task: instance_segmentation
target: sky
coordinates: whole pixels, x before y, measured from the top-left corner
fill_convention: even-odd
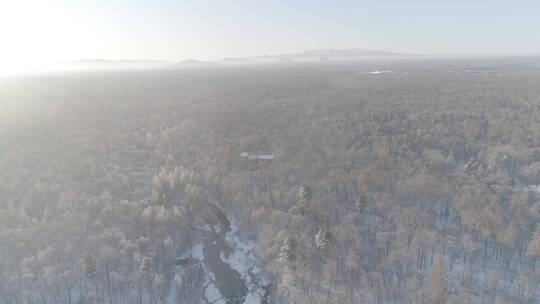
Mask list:
[[[458,0],[367,0],[347,1],[291,0],[287,1],[267,0],[144,0],[0,0],[0,71],[27,70],[41,68],[54,63],[84,59],[146,59],[179,61],[187,59],[214,60],[222,58],[298,52],[309,49],[328,48],[360,48],[435,55],[540,55],[540,1]]]

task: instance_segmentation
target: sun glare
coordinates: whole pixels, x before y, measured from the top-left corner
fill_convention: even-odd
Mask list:
[[[85,34],[85,28],[82,24],[80,16],[75,9],[70,9],[69,3],[63,3],[59,1],[46,2],[40,1],[24,0],[20,1],[2,1],[0,5],[0,76],[22,73],[43,71],[53,69],[55,64],[66,60],[79,53],[80,49],[84,47],[81,37]]]

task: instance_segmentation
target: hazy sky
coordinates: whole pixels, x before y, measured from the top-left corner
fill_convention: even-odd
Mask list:
[[[25,69],[53,62],[90,58],[125,59],[158,59],[179,60],[193,58],[206,60],[226,57],[293,52],[317,48],[361,48],[432,54],[540,54],[540,1],[458,0],[414,0],[332,1],[300,0],[296,1],[192,0],[177,1],[167,0],[12,0],[0,0],[0,69]]]

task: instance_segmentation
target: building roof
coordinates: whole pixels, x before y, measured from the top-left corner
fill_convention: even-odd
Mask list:
[[[243,158],[247,158],[249,160],[272,160],[274,159],[274,155],[272,154],[250,154],[246,152],[244,152],[239,155]]]

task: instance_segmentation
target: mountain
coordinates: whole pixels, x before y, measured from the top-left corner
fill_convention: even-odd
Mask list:
[[[216,62],[221,66],[225,66],[240,65],[246,65],[257,64],[257,61],[252,60],[247,58],[223,58]]]
[[[150,69],[163,68],[171,65],[173,63],[169,61],[159,60],[118,60],[96,59],[83,59],[85,60],[74,61],[68,62],[64,65],[66,69],[81,70],[129,70],[146,69]]]
[[[308,50],[297,53],[284,54],[264,55],[245,57],[224,58],[216,61],[205,61],[190,59],[177,62],[161,60],[118,60],[96,59],[89,59],[69,62],[65,64],[66,69],[79,70],[121,70],[154,69],[170,68],[177,69],[194,69],[252,65],[267,64],[274,65],[312,63],[320,62],[345,60],[349,61],[354,60],[385,59],[397,59],[408,58],[422,55],[402,53],[382,50],[370,50],[357,48],[347,49],[330,49],[318,49]]]
[[[303,52],[300,56],[306,56],[310,57],[314,56],[319,57],[325,57],[329,58],[334,57],[353,57],[376,56],[409,56],[413,54],[400,53],[382,50],[370,50],[355,48],[351,49],[347,49],[343,50],[337,49],[322,49],[308,50]]]
[[[251,58],[266,59],[277,59],[285,57],[292,59],[320,59],[322,58],[326,59],[355,58],[385,57],[420,56],[416,54],[411,54],[394,52],[381,50],[370,50],[355,48],[352,49],[321,49],[307,50],[301,53],[256,56]]]
[[[184,60],[177,63],[173,66],[174,68],[187,69],[210,68],[219,66],[217,63],[213,62],[203,61],[191,59],[188,60]]]
[[[120,59],[120,60],[98,59],[82,59],[84,60],[72,61],[69,63],[90,64],[163,64],[170,63],[170,61],[162,60],[126,60]]]

